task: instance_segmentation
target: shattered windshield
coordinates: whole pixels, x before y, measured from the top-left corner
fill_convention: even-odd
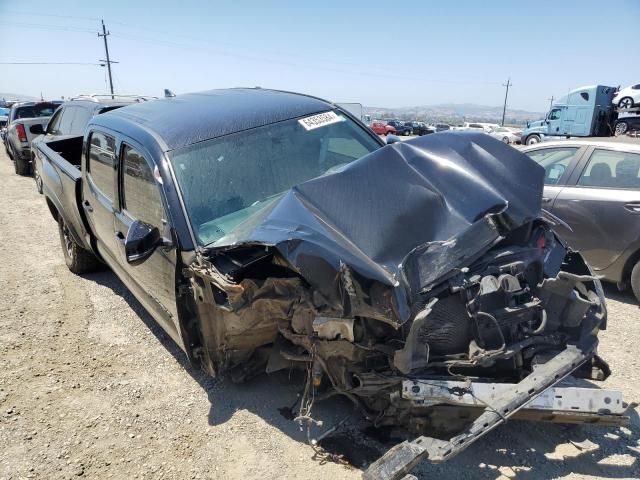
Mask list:
[[[299,119],[293,119],[206,141],[174,151],[170,158],[198,243],[204,246],[217,241],[250,217],[267,206],[290,188],[305,181],[334,172],[351,162],[379,148],[379,144],[355,122],[337,112],[332,111]]]

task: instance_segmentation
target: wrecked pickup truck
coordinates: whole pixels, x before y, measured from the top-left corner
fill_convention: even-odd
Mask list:
[[[482,133],[445,132],[387,146],[354,117],[333,104],[310,96],[260,89],[229,89],[194,94],[129,106],[93,118],[83,137],[51,142],[41,147],[43,192],[59,228],[65,261],[73,272],[83,273],[107,263],[195,363],[212,375],[226,375],[238,381],[258,373],[298,367],[307,373],[297,421],[313,426],[312,400],[339,394],[350,398],[376,426],[397,425],[412,433],[416,439],[398,444],[367,470],[365,478],[400,479],[422,459],[442,463],[509,418],[614,424],[624,423],[626,406],[617,392],[556,385],[569,375],[603,381],[611,372],[597,354],[598,332],[606,327],[606,309],[601,286],[580,254],[569,249],[552,229],[560,221],[541,209],[544,170],[520,152]],[[448,441],[426,436],[441,426],[460,426]]]

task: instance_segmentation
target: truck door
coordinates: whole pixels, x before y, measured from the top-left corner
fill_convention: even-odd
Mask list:
[[[564,108],[556,107],[557,108],[552,108],[547,117],[546,121],[547,127],[547,131],[549,135],[562,135],[565,133],[561,129],[563,126],[563,114]]]
[[[570,184],[563,188],[555,200],[552,212],[571,226],[571,231],[564,229],[559,232],[572,247],[582,252],[595,270],[602,270],[610,266],[640,235],[640,154],[619,151],[603,148],[595,148],[586,162],[581,162],[584,168],[580,168],[571,177]]]
[[[120,147],[118,177],[120,208],[115,215],[115,231],[111,235],[118,240],[117,260],[123,275],[129,279],[128,283],[138,298],[167,332],[180,344],[175,287],[177,250],[175,245],[156,248],[152,255],[142,262],[134,265],[127,262],[124,245],[128,230],[135,219],[157,228],[163,236],[170,237],[170,226],[163,200],[161,185],[158,181],[159,174],[146,151],[140,146],[131,141],[123,141]]]
[[[115,151],[115,138],[111,135],[96,130],[89,133],[89,150],[85,165],[85,181],[83,181],[83,201],[82,206],[92,230],[96,238],[97,250],[108,265],[113,268],[116,264],[117,242],[114,236],[114,205],[117,193],[116,186]]]

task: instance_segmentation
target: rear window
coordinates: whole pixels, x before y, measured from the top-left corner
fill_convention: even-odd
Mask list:
[[[27,118],[50,117],[56,109],[57,109],[58,105],[50,103],[40,103],[40,104],[17,107],[15,117],[16,119]]]

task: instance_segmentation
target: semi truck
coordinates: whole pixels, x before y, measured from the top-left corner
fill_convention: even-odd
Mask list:
[[[595,85],[578,88],[573,90],[553,104],[544,119],[526,124],[527,128],[522,133],[522,143],[527,145],[534,144],[552,137],[569,137],[610,136],[616,133],[624,133],[629,130],[640,126],[640,116],[635,111],[636,109],[625,109],[624,120],[624,131],[617,132],[621,129],[623,114],[618,119],[618,112],[613,103],[613,99],[617,91],[616,87],[601,85]]]

